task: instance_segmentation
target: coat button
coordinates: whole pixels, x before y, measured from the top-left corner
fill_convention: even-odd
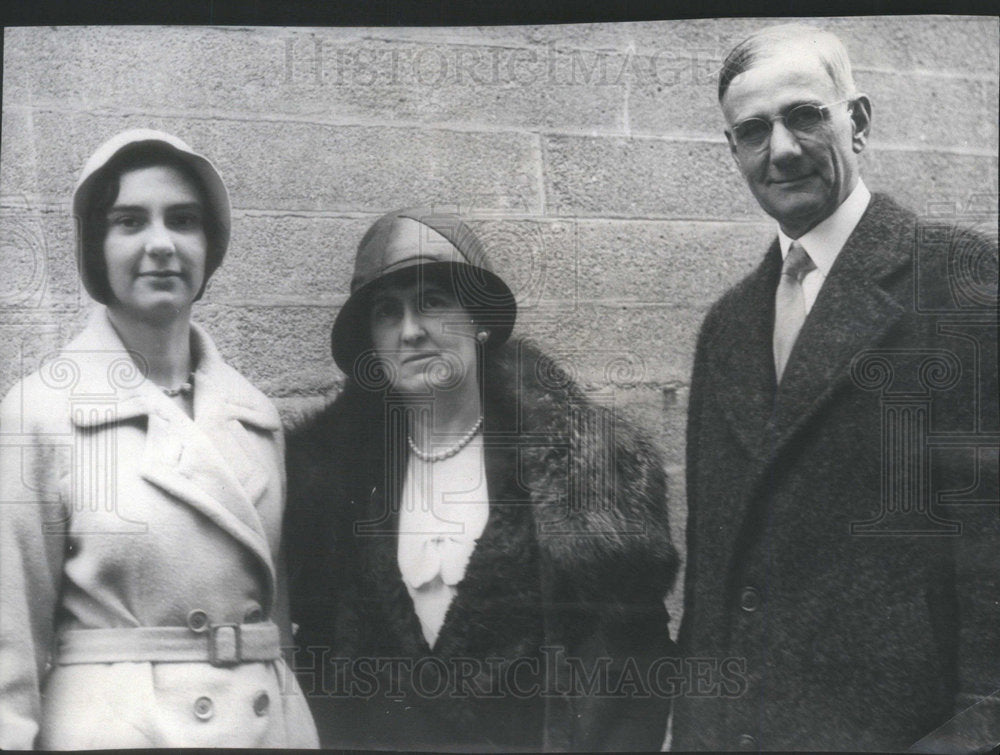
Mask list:
[[[207,613],[201,609],[193,609],[187,616],[187,624],[190,629],[195,632],[202,632],[206,630],[209,622]]]
[[[739,597],[739,601],[741,609],[747,612],[755,612],[761,607],[761,597],[759,592],[755,587],[747,586],[742,589]]]
[[[752,736],[748,734],[741,734],[738,739],[738,749],[744,751],[754,751],[759,749],[756,739]]]
[[[254,606],[247,610],[244,615],[244,623],[260,623],[263,619],[263,612],[260,606]]]
[[[255,696],[253,702],[253,710],[257,716],[265,716],[269,708],[270,700],[268,693],[265,691],[260,691]]]
[[[212,718],[214,711],[214,706],[212,700],[208,697],[198,697],[194,704],[194,714],[199,720],[206,721]]]

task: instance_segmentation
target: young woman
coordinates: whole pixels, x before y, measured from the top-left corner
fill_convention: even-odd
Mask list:
[[[79,225],[77,253],[82,284],[101,306],[75,341],[12,389],[2,404],[0,539],[0,744],[5,748],[79,749],[213,746],[246,747],[315,746],[317,736],[305,701],[282,661],[281,648],[290,638],[278,559],[284,496],[281,425],[271,402],[224,362],[207,334],[191,322],[191,309],[225,255],[230,229],[230,204],[225,186],[211,163],[173,135],[144,129],[122,132],[101,146],[85,165],[72,202]]]
[[[387,214],[375,223],[360,242],[350,296],[332,328],[333,356],[349,380],[336,401],[293,434],[289,447],[290,513],[287,539],[294,567],[293,616],[299,625],[297,662],[326,746],[473,750],[660,749],[670,701],[664,680],[673,661],[663,598],[673,580],[677,559],[669,537],[663,464],[650,444],[609,409],[592,404],[552,362],[524,341],[508,341],[515,319],[515,299],[502,279],[490,271],[480,240],[458,216],[413,208]]]

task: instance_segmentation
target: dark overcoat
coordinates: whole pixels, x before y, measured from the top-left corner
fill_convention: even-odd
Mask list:
[[[682,654],[713,667],[740,668],[740,683],[690,689],[674,703],[675,749],[904,749],[936,730],[940,747],[982,746],[1000,737],[1000,521],[997,486],[996,242],[942,223],[928,224],[877,194],[837,259],[803,327],[778,389],[772,359],[773,300],[782,261],[776,241],[759,268],[716,303],[705,320],[697,348],[689,412],[687,479],[689,507],[685,608],[680,639]],[[965,717],[940,730],[958,712]]]
[[[406,464],[405,425],[385,393],[366,391],[352,380],[333,404],[290,435],[288,461],[290,488],[288,540],[294,620],[298,625],[296,662],[326,746],[410,749],[513,750],[659,749],[665,734],[671,692],[665,681],[675,655],[663,601],[676,573],[677,555],[670,541],[663,460],[646,439],[607,407],[589,402],[556,366],[524,342],[509,343],[488,354],[484,371],[484,454],[490,502],[490,516],[433,648],[426,644],[397,564],[398,501]]]

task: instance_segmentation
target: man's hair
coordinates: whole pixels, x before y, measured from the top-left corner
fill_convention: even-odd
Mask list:
[[[798,49],[804,55],[814,54],[828,72],[839,96],[847,98],[857,94],[847,51],[840,39],[832,33],[815,27],[801,24],[784,24],[765,28],[754,33],[735,46],[724,61],[719,75],[718,100],[722,101],[733,79],[783,49]]]

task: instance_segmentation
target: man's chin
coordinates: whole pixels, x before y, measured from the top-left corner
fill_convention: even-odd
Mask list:
[[[824,220],[828,213],[824,213],[824,206],[813,203],[799,205],[787,205],[776,207],[769,213],[779,224],[784,232],[793,239],[797,238],[810,230]]]

